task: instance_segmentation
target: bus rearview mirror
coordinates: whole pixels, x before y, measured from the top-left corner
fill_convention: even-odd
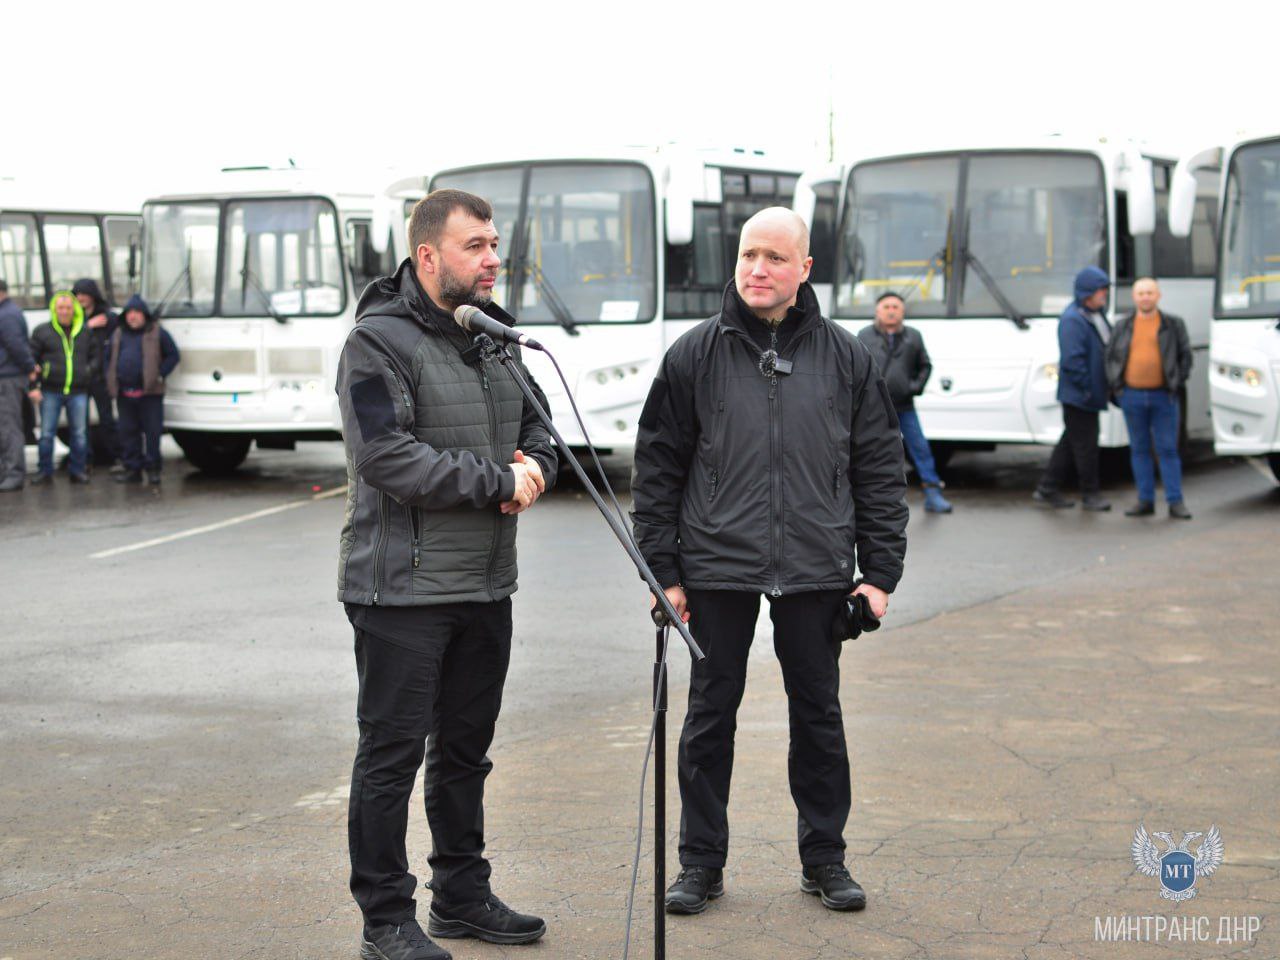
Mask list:
[[[1197,193],[1196,171],[1220,165],[1220,150],[1216,146],[1181,159],[1177,164],[1171,177],[1168,213],[1168,226],[1171,234],[1177,237],[1187,237],[1190,233],[1194,217]]]
[[[1130,148],[1120,155],[1124,173],[1123,178],[1127,196],[1128,225],[1130,234],[1136,236],[1153,234],[1155,229],[1155,196],[1152,163],[1135,148]]]

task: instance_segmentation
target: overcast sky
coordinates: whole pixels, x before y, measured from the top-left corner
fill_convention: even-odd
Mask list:
[[[754,3],[642,2],[362,2],[331,5],[232,0],[204,6],[16,1],[3,14],[5,95],[0,176],[36,171],[137,178],[144,185],[179,182],[189,171],[294,158],[306,166],[430,169],[454,156],[668,141],[761,148],[786,158],[826,160],[828,106],[833,106],[836,154],[868,152],[903,137],[980,138],[1051,132],[1136,136],[1190,150],[1243,128],[1280,127],[1275,110],[1275,48],[1280,4],[1220,0],[1212,4],[1081,2]]]

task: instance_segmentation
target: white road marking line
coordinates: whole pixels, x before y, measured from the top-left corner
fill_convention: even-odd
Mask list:
[[[145,549],[222,529],[257,519],[291,510],[317,501],[343,495],[347,492],[347,484],[339,487],[317,493],[309,497],[234,517],[221,521],[156,538],[102,551],[89,555],[89,559],[103,559],[126,553]]]
[[[1268,465],[1259,457],[1246,457],[1246,462],[1269,481],[1275,484],[1276,480],[1275,476]]]

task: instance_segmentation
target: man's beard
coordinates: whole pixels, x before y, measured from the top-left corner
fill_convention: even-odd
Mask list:
[[[480,308],[487,306],[492,300],[492,294],[480,288],[480,279],[469,285],[459,277],[446,268],[441,270],[439,285],[439,291],[441,300],[454,306],[470,305]]]

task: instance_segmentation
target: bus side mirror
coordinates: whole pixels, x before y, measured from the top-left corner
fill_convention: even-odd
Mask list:
[[[129,284],[131,293],[137,290],[137,285],[136,281],[138,275],[137,264],[139,249],[139,243],[137,235],[130,237],[128,263],[128,270]]]
[[[693,204],[691,199],[678,197],[669,194],[666,200],[666,239],[669,244],[676,245],[686,245],[693,242]]]
[[[819,185],[838,185],[843,179],[843,168],[838,165],[831,164],[816,169],[803,172],[797,181],[792,208],[803,220],[808,227],[812,230],[817,201],[817,193],[815,188]]]
[[[385,254],[390,240],[391,223],[393,214],[390,208],[395,204],[390,198],[376,197],[373,204],[372,219],[369,231],[369,242],[378,255]]]
[[[1132,236],[1151,235],[1155,229],[1155,196],[1152,163],[1135,148],[1128,148],[1120,156],[1123,174],[1123,185],[1126,189],[1129,231]]]
[[[1186,237],[1190,234],[1194,216],[1198,186],[1194,175],[1197,170],[1220,165],[1220,148],[1214,147],[1179,160],[1173,172],[1171,181],[1168,214],[1168,224],[1171,234],[1177,237]]]

